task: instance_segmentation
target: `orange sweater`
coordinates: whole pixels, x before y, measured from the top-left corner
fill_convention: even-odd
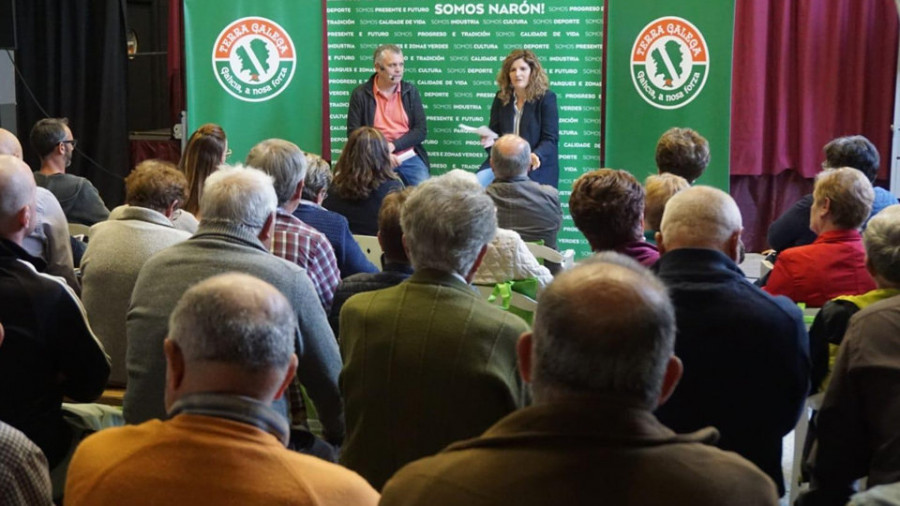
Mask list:
[[[165,422],[155,420],[139,425],[105,430],[89,437],[78,448],[69,467],[65,496],[66,506],[93,505],[190,505],[205,504],[228,505],[264,504],[293,505],[376,505],[380,496],[359,475],[339,466],[288,450],[273,436],[250,425],[208,416],[183,414]]]

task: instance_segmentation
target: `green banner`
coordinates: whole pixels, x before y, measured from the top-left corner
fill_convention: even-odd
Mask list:
[[[692,128],[708,139],[711,153],[710,164],[698,182],[727,190],[729,186],[729,163],[731,78],[734,8],[734,0],[667,2],[652,0],[609,0],[607,52],[606,141],[605,160],[608,167],[627,170],[640,179],[656,172],[655,157],[656,143],[663,132],[674,126]]]
[[[323,24],[321,3],[317,1],[281,1],[265,2],[254,0],[184,0],[187,111],[188,135],[203,123],[218,123],[226,131],[232,155],[229,161],[242,161],[251,147],[263,139],[274,137],[290,140],[309,152],[322,153],[322,36]]]
[[[379,44],[392,43],[403,47],[406,64],[404,79],[416,85],[422,95],[428,123],[428,138],[424,144],[429,153],[433,175],[457,168],[475,171],[487,157],[478,137],[459,128],[460,123],[475,127],[488,124],[492,100],[497,90],[496,76],[507,53],[516,48],[533,49],[550,77],[550,87],[557,94],[559,113],[559,186],[565,217],[558,241],[561,249],[575,249],[583,257],[591,250],[568,216],[568,199],[573,181],[584,172],[600,167],[603,16],[602,3],[595,0],[559,0],[543,2],[479,2],[412,0],[327,0],[326,7],[329,72],[330,120],[333,159],[337,159],[346,140],[346,119],[350,92],[373,74],[373,51]]]

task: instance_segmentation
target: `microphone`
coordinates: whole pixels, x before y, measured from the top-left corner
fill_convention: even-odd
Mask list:
[[[379,63],[378,68],[383,72],[388,72],[388,70],[383,64]],[[394,82],[396,80],[396,76],[392,74],[388,74],[390,82]]]

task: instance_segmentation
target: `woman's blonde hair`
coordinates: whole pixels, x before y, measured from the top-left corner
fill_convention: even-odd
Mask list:
[[[500,71],[497,77],[497,82],[500,89],[498,96],[504,105],[508,104],[510,100],[514,95],[514,88],[510,80],[509,73],[514,62],[521,59],[531,68],[531,72],[529,82],[525,90],[525,95],[524,99],[528,101],[541,98],[549,88],[549,79],[535,54],[531,50],[523,49],[515,49],[505,58]]]

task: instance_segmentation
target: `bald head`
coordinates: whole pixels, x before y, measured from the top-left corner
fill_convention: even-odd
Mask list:
[[[17,158],[22,159],[23,155],[22,147],[16,136],[8,130],[0,128],[0,155],[10,155]]]
[[[21,159],[8,155],[0,155],[0,236],[20,244],[22,239],[30,230],[35,218],[35,183],[33,175],[29,167]]]
[[[608,252],[599,254],[560,275],[541,295],[535,318],[533,332],[531,379],[535,400],[540,404],[560,395],[612,395],[629,398],[649,408],[654,408],[661,393],[668,362],[673,355],[675,331],[674,311],[664,286],[652,273],[633,260],[617,253]],[[607,310],[598,312],[598,306]]]
[[[731,251],[731,241],[737,245],[742,227],[742,221],[739,209],[731,196],[721,190],[707,186],[696,186],[684,190],[673,196],[666,204],[660,227],[660,244],[665,251],[683,248],[695,248],[719,250],[735,259],[737,255]]]
[[[172,312],[169,322],[169,335],[164,345],[168,364],[166,400],[168,408],[179,398],[190,393],[205,392],[227,393],[247,396],[267,402],[280,397],[295,371],[297,360],[294,350],[297,322],[293,308],[284,296],[270,284],[249,275],[237,273],[227,273],[209,278],[195,285],[185,292]]]
[[[513,134],[508,134],[502,136],[496,140],[491,150],[490,163],[496,178],[501,179],[507,179],[526,174],[531,165],[531,152],[530,145],[522,138]]]

